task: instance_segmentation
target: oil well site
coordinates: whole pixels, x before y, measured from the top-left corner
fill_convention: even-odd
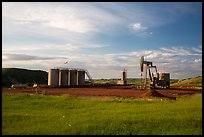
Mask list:
[[[58,67],[50,68],[48,74],[48,78],[47,85],[37,85],[29,87],[25,85],[15,85],[11,88],[4,89],[3,92],[8,93],[21,93],[32,94],[55,95],[59,95],[68,94],[72,96],[87,97],[111,97],[134,98],[149,98],[154,97],[165,98],[174,100],[178,97],[185,95],[190,95],[196,93],[201,93],[203,87],[194,87],[174,86],[170,87],[170,73],[158,73],[157,66],[153,62],[145,60],[143,55],[140,59],[140,67],[141,75],[140,84],[129,84],[127,81],[127,76],[128,70],[125,69],[120,71],[120,78],[118,78],[115,84],[108,84],[110,83],[101,84],[95,83],[90,74],[88,70],[80,68]],[[86,76],[89,79],[85,79]]]
[[[2,9],[2,124],[2,135],[8,135],[202,135],[202,53],[203,49],[202,38],[202,2],[143,2],[136,2],[38,2],[2,2]]]

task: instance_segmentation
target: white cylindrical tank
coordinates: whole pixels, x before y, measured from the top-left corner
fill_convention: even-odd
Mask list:
[[[62,86],[67,86],[68,84],[69,79],[68,75],[69,77],[68,73],[69,73],[68,69],[61,69],[63,70],[59,70],[59,85]]]
[[[59,86],[59,69],[49,69],[48,76],[48,85],[51,86]]]
[[[80,69],[77,73],[77,77],[78,81],[77,85],[85,85],[85,71],[81,70]]]
[[[69,70],[70,74],[69,72],[70,76],[70,85],[77,85],[77,70],[73,69],[74,70]]]

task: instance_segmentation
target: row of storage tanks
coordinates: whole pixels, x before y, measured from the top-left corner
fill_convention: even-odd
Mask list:
[[[81,85],[85,85],[85,72],[84,70],[72,69],[49,69],[48,76],[48,86],[63,86],[74,85],[72,86]]]

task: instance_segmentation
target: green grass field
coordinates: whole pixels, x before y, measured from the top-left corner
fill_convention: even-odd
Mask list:
[[[196,76],[198,77],[194,77],[186,79],[181,80],[170,85],[173,86],[202,86],[202,76]]]
[[[117,79],[98,79],[96,80],[96,79],[91,81],[95,84],[117,84]],[[141,78],[130,78],[128,79],[127,80],[127,84],[134,84],[139,85],[143,83]]]
[[[88,135],[130,135],[180,135],[202,135],[202,94],[195,94],[190,96],[179,98],[175,101],[160,99],[139,99],[107,98],[83,98],[71,97],[67,95],[60,96],[30,95],[10,95],[2,94],[2,135],[13,134],[57,134]]]

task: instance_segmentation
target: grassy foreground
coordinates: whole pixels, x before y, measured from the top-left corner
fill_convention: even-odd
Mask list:
[[[160,99],[150,99],[146,100],[138,99],[108,98],[83,98],[71,97],[67,95],[60,96],[26,95],[7,95],[3,94],[2,99],[2,134],[45,134],[80,134],[87,135],[85,134],[94,135],[102,134],[125,135],[147,135],[170,134],[177,135],[175,134],[191,135],[193,134],[202,135],[202,94],[197,94],[187,97],[179,98],[175,101]]]

